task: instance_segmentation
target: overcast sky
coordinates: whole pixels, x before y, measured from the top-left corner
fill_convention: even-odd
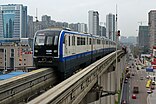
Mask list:
[[[99,14],[100,22],[106,23],[106,15],[110,13],[116,14],[116,5],[117,3],[118,15],[118,29],[122,30],[121,31],[121,35],[124,36],[137,36],[138,25],[139,27],[140,23],[137,23],[141,21],[142,21],[142,25],[147,25],[148,23],[148,12],[151,10],[156,9],[156,0],[0,0],[0,5],[7,4],[23,4],[23,5],[28,7],[28,15],[31,15],[35,17],[36,13],[36,7],[38,10],[38,17],[40,21],[42,15],[47,15],[51,16],[52,20],[63,22],[74,23],[87,23],[88,25],[88,11],[91,10],[95,10],[99,12]]]

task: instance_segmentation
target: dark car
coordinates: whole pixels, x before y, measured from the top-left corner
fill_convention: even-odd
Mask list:
[[[139,70],[139,67],[137,67],[137,70]]]
[[[141,80],[145,79],[141,76],[140,79]]]
[[[133,93],[139,93],[139,87],[138,86],[134,86],[133,89]]]
[[[134,76],[134,73],[132,73],[132,76]]]
[[[127,73],[126,77],[129,78],[130,78],[130,73]]]
[[[126,100],[122,100],[122,103],[120,104],[127,104]]]
[[[126,79],[125,78],[124,83],[128,83],[128,79]]]

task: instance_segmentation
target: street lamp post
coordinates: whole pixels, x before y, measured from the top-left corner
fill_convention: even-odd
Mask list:
[[[116,35],[116,70],[115,70],[115,74],[116,74],[115,77],[118,80],[115,82],[115,85],[116,87],[115,87],[115,92],[117,92],[120,88],[117,85],[118,82],[120,84],[120,81],[119,82],[117,77],[119,77],[120,78],[120,76],[117,76],[119,72],[120,73],[120,71],[119,70],[121,70],[121,69],[118,69],[117,49],[118,50],[118,38],[120,36],[120,30],[118,30],[118,17],[117,17],[118,15],[117,15],[117,5],[116,5],[116,28],[115,28],[116,34],[115,35]],[[122,102],[120,102],[122,97],[120,98],[120,101],[119,101],[120,103]],[[119,79],[120,80],[120,79]],[[121,86],[120,86],[121,87]]]
[[[117,34],[118,36],[117,29],[117,4],[116,7],[116,72],[115,70],[116,74],[115,77],[116,75],[116,80],[117,78],[117,43],[118,45],[117,40]],[[116,85],[115,86],[117,87],[117,82],[115,83]],[[118,89],[116,88],[115,88],[116,91]]]

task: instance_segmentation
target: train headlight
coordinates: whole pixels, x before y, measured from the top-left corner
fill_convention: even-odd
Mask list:
[[[58,50],[54,50],[54,53],[58,52],[56,51]]]
[[[33,58],[38,58],[35,56],[33,56]]]
[[[35,50],[35,53],[38,53],[38,50]]]

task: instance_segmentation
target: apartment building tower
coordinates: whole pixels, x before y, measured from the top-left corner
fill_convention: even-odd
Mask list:
[[[95,35],[99,35],[99,15],[98,11],[95,11],[91,10],[87,13],[89,13],[88,23],[89,29],[89,33]]]
[[[149,31],[150,43],[149,41],[150,46],[150,50],[154,49],[152,48],[156,46],[156,10],[151,10],[148,14],[148,19]]]
[[[113,40],[111,41],[116,41],[115,28],[115,15],[110,13],[107,15],[106,16],[106,36],[107,38]]]

